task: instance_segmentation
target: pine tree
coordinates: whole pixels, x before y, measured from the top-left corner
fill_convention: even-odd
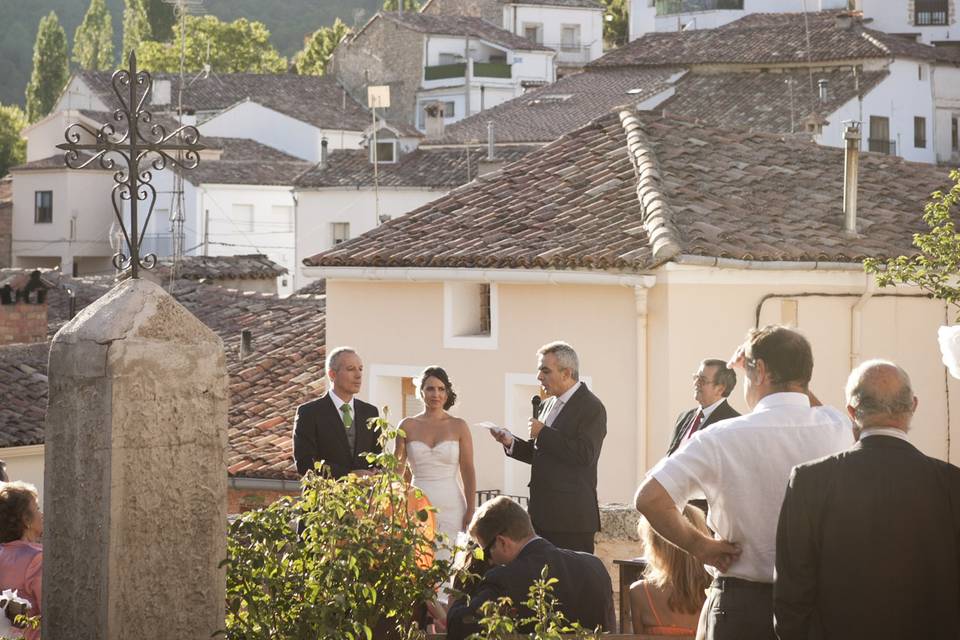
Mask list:
[[[67,36],[59,22],[55,12],[51,12],[40,20],[33,55],[33,71],[26,90],[26,112],[29,122],[35,122],[49,113],[68,79]]]
[[[150,25],[143,0],[125,0],[125,7],[123,17],[123,35],[122,44],[123,50],[122,54],[121,65],[125,65],[130,52],[136,50],[142,41],[150,39],[151,35]]]
[[[303,49],[297,53],[294,59],[294,65],[298,74],[305,75],[323,75],[335,49],[339,42],[351,32],[350,28],[338,18],[331,27],[322,27],[307,38]]]
[[[27,124],[27,120],[23,111],[16,105],[0,105],[0,177],[4,176],[10,167],[22,163],[25,159],[26,153],[26,140],[20,136],[20,132]]]
[[[114,65],[113,52],[113,34],[112,19],[104,0],[92,0],[81,24],[75,30],[72,60],[83,69],[105,70],[110,68]]]

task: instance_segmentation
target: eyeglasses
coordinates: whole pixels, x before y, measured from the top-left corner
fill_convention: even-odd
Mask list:
[[[501,532],[492,537],[490,542],[482,548],[484,556],[484,560],[489,561],[493,560],[491,555],[493,546],[495,545],[497,538],[504,532]]]
[[[701,375],[696,374],[692,374],[692,379],[702,385],[711,384],[709,385],[714,385],[718,384],[715,381],[707,379],[707,378]]]

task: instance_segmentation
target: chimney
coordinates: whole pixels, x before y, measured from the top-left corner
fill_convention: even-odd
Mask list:
[[[843,199],[844,229],[848,234],[855,234],[857,230],[857,203],[859,154],[861,137],[860,128],[860,122],[856,121],[845,122],[844,138],[846,143],[844,165],[844,195]]]
[[[167,79],[157,79],[153,81],[152,89],[151,104],[159,106],[169,105],[171,102],[171,81]]]
[[[425,127],[427,138],[441,138],[444,134],[445,125],[444,121],[445,115],[445,110],[442,102],[435,102],[428,104],[425,108]]]
[[[493,121],[488,121],[487,134],[487,156],[486,160],[491,162],[495,160],[495,146],[494,125]]]
[[[324,135],[321,140],[320,160],[319,164],[321,168],[325,167],[327,163],[328,159],[328,139]]]
[[[827,79],[818,79],[819,101],[824,104],[828,98],[828,84],[829,84]]]
[[[248,329],[243,329],[241,332],[241,339],[239,353],[239,357],[241,362],[253,353],[253,344],[252,331]]]
[[[48,286],[41,278],[41,273],[36,270],[29,274],[18,273],[7,279],[0,287],[0,345],[10,344],[42,342],[46,340],[48,331],[46,297]]]

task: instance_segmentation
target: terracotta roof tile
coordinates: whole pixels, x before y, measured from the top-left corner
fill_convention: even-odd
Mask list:
[[[912,254],[911,235],[922,228],[923,201],[948,181],[944,169],[871,152],[860,156],[860,236],[846,236],[842,230],[843,151],[789,137],[738,130],[723,130],[676,118],[627,111],[604,117],[529,154],[525,158],[357,238],[305,260],[305,264],[323,266],[527,268],[645,271],[680,253],[735,259],[854,262],[869,256]]]

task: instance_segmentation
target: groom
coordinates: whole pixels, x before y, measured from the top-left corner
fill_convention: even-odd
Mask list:
[[[366,457],[368,453],[379,453],[381,449],[376,433],[367,426],[368,419],[379,417],[377,408],[356,398],[362,383],[363,363],[356,351],[349,347],[338,347],[328,354],[326,365],[327,377],[333,389],[319,398],[298,407],[293,432],[293,452],[298,472],[301,476],[314,468],[314,464],[322,461],[324,472],[337,479],[350,473],[361,474],[371,473]]]
[[[507,455],[531,465],[529,512],[536,533],[561,548],[594,553],[594,534],[601,528],[596,490],[598,460],[606,431],[606,413],[603,404],[579,379],[579,363],[577,354],[571,346],[563,342],[552,342],[538,349],[538,379],[542,387],[551,398],[542,405],[538,417],[528,422],[530,440],[516,438],[506,430],[492,430],[493,437],[503,445]]]

